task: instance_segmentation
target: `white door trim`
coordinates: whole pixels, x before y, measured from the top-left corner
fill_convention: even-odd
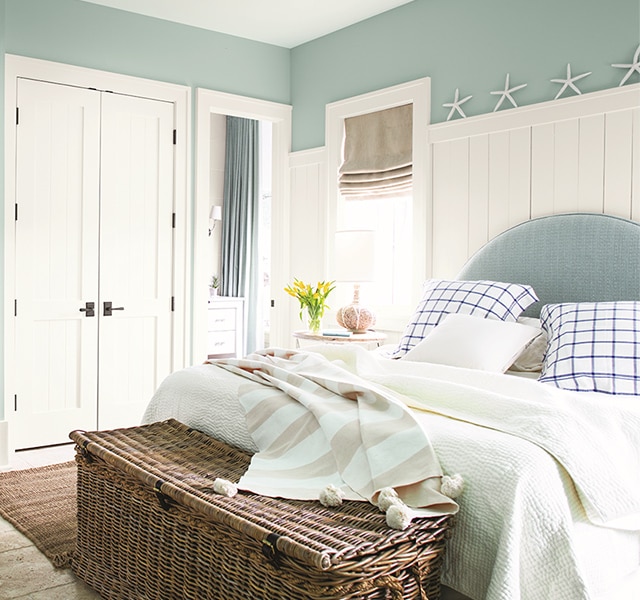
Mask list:
[[[196,190],[194,229],[193,352],[194,359],[206,356],[207,314],[207,285],[210,269],[205,258],[209,255],[205,245],[211,241],[207,234],[209,226],[211,138],[210,131],[211,114],[219,114],[268,121],[273,123],[272,136],[272,228],[283,235],[272,235],[271,284],[273,290],[283,289],[287,283],[289,258],[289,180],[288,165],[291,135],[291,106],[202,88],[197,88],[196,93]],[[272,346],[286,344],[288,339],[287,315],[277,307],[271,312],[270,337]]]
[[[175,299],[173,350],[173,368],[185,367],[191,360],[191,215],[190,190],[191,88],[182,86],[65,64],[7,54],[5,59],[5,170],[4,233],[4,345],[3,349],[4,371],[4,418],[8,421],[13,408],[15,367],[12,349],[15,332],[13,323],[15,290],[15,207],[15,166],[17,78],[36,79],[66,85],[93,88],[172,102],[177,133],[174,166],[175,172],[174,209],[176,216],[174,255],[174,277],[173,288]],[[0,457],[13,451],[10,426],[7,434],[0,437]],[[37,370],[37,357],[34,357],[34,369]]]

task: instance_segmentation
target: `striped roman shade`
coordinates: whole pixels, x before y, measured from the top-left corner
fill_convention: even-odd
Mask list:
[[[339,190],[346,199],[366,199],[397,196],[410,193],[412,184],[412,138],[413,104],[408,104],[345,119],[344,128],[343,161],[339,171]]]

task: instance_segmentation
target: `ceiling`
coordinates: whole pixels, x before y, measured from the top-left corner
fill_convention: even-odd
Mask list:
[[[84,0],[84,1],[202,28],[284,47],[291,48],[407,3],[412,0]]]

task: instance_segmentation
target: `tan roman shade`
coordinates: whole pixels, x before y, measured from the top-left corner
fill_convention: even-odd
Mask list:
[[[367,199],[402,195],[410,192],[412,177],[412,128],[413,104],[409,104],[345,119],[344,128],[343,161],[339,171],[339,190],[346,199]]]

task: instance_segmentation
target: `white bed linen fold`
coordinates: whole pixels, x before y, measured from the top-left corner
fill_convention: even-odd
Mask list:
[[[415,393],[420,386],[442,391],[433,400],[433,410],[454,413],[455,418],[416,409],[417,419],[428,435],[445,472],[463,474],[466,489],[458,501],[461,507],[447,549],[442,582],[475,600],[593,600],[629,575],[631,568],[640,569],[640,532],[594,525],[588,521],[585,503],[592,519],[613,519],[613,525],[631,527],[634,520],[634,472],[638,473],[638,451],[622,456],[617,469],[606,474],[610,482],[619,476],[630,475],[619,496],[599,489],[598,472],[582,471],[577,457],[570,457],[570,448],[552,448],[548,452],[542,446],[517,436],[518,429],[529,437],[529,427],[519,427],[517,414],[529,415],[539,395],[542,414],[554,412],[556,397],[560,408],[568,404],[567,420],[573,410],[589,415],[602,430],[589,453],[604,455],[599,465],[609,465],[615,451],[625,452],[626,443],[617,438],[624,437],[637,448],[640,444],[638,403],[616,398],[570,392],[558,394],[547,385],[525,379],[448,367],[388,360],[342,346],[323,345],[305,349],[323,354],[343,367],[399,391],[410,392],[414,402],[426,403],[424,392]],[[253,452],[257,449],[249,436],[237,398],[238,387],[245,381],[214,365],[202,365],[173,374],[163,382],[146,410],[144,423],[174,417],[217,438]],[[486,419],[494,419],[497,406],[506,411],[510,434],[498,430]],[[585,430],[564,427],[562,418],[553,426],[560,435],[579,433]],[[541,437],[545,429],[536,417],[525,420]],[[566,469],[578,469],[580,494]],[[470,423],[474,406],[484,427]],[[638,597],[638,586],[632,585],[627,600]],[[558,452],[567,465],[552,457],[550,452]],[[599,545],[584,549],[585,538]],[[452,402],[442,403],[446,395]]]
[[[462,369],[465,378],[450,367],[406,361],[381,361],[361,348],[324,345],[313,349],[331,360],[342,362],[362,378],[396,392],[412,407],[511,434],[535,444],[548,452],[567,470],[576,486],[588,518],[595,523],[623,529],[640,530],[640,408],[632,412],[628,401],[620,397],[594,396],[562,390],[552,385],[504,378],[495,374]]]

